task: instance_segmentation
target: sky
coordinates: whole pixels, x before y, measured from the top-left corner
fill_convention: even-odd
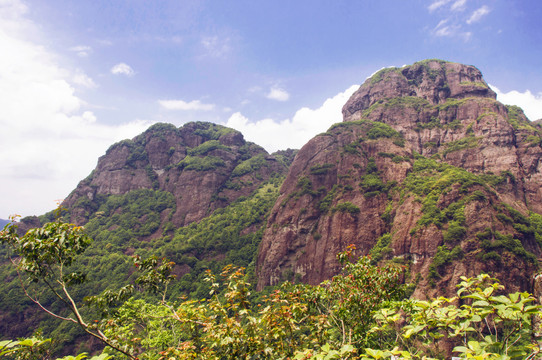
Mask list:
[[[232,127],[242,132],[247,140],[257,143],[270,151],[301,147],[311,138],[342,119],[341,108],[351,95],[367,77],[384,67],[407,65],[430,57],[474,65],[479,68],[502,102],[521,106],[531,121],[542,117],[542,3],[538,0],[272,0],[207,0],[0,0],[0,217],[39,215],[53,209],[95,168],[97,161],[112,143],[138,135],[155,122],[167,122],[179,126],[191,121],[208,121]]]

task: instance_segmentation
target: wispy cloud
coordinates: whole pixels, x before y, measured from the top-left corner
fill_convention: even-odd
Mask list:
[[[70,51],[74,52],[80,57],[88,57],[92,50],[93,49],[89,46],[81,45],[73,47],[72,48],[71,46]]]
[[[159,100],[158,103],[164,108],[168,110],[181,110],[188,111],[186,110],[201,111],[210,111],[215,109],[215,104],[207,104],[203,103],[198,100],[195,100],[188,102],[181,100]]]
[[[488,6],[484,5],[473,12],[472,14],[466,22],[467,24],[471,24],[479,21],[479,20],[490,12],[490,10]]]
[[[290,96],[290,94],[285,90],[277,86],[272,86],[268,94],[265,96],[269,99],[270,99],[283,102],[288,100]]]
[[[464,11],[466,6],[467,0],[457,0],[452,4],[453,5],[449,8],[453,11]]]
[[[206,55],[213,57],[220,58],[226,56],[231,50],[231,39],[228,37],[223,38],[216,36],[209,36],[201,38],[201,44],[205,51]]]
[[[442,7],[450,2],[452,0],[438,0],[433,2],[428,6],[428,10],[431,12],[432,12]]]
[[[448,37],[460,39],[466,42],[471,39],[472,33],[470,32],[462,31],[461,25],[457,24],[450,23],[449,19],[445,19],[440,21],[437,26],[433,30],[434,36],[441,37]]]
[[[134,70],[130,66],[125,63],[121,63],[117,64],[111,68],[111,73],[115,75],[125,75],[129,77],[133,76],[135,74]]]

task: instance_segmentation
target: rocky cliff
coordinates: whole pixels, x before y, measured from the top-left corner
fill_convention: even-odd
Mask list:
[[[459,276],[487,271],[518,288],[530,289],[531,276],[537,267],[537,258],[541,255],[540,216],[542,212],[541,129],[526,118],[520,108],[500,104],[476,67],[436,60],[428,60],[400,68],[383,69],[367,80],[343,107],[344,121],[309,141],[297,154],[270,216],[261,245],[258,260],[259,288],[288,279],[316,283],[335,275],[340,267],[334,256],[350,244],[356,245],[358,255],[371,255],[375,261],[394,261],[406,265],[411,280],[417,283],[417,296],[453,292]]]
[[[200,220],[208,216],[215,210],[226,206],[243,196],[248,196],[273,175],[284,175],[288,165],[278,157],[269,155],[263,148],[253,143],[246,142],[240,132],[215,124],[199,122],[193,122],[178,128],[170,124],[155,124],[144,133],[131,140],[122,141],[110,147],[105,155],[98,160],[98,165],[89,177],[82,181],[62,204],[70,210],[71,221],[80,224],[85,224],[106,196],[125,194],[138,189],[154,189],[172,194],[175,200],[175,206],[168,209],[161,214],[162,220],[167,219],[175,227],[180,227]]]

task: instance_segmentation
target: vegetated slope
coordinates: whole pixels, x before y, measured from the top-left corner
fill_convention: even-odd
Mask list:
[[[133,270],[131,255],[168,257],[179,265],[174,270],[179,279],[171,286],[171,295],[175,298],[181,295],[203,297],[208,295],[207,287],[203,287],[203,272],[207,269],[218,271],[224,266],[231,263],[253,269],[255,257],[267,216],[278,195],[278,191],[295,151],[290,149],[270,156],[263,148],[244,140],[240,132],[212,123],[188,123],[180,128],[167,124],[156,124],[137,137],[114,144],[99,160],[96,168],[89,177],[82,181],[62,204],[67,209],[63,216],[65,220],[82,225],[94,241],[71,270],[87,273],[89,281],[73,292],[78,299],[109,289],[115,290],[130,281]],[[0,294],[0,337],[11,338],[28,335],[39,326],[56,339],[68,338],[73,340],[78,335],[73,327],[68,329],[50,318],[40,324],[39,310],[25,299],[13,269],[6,263],[0,269],[0,281],[3,285]],[[54,211],[42,216],[23,219],[20,227],[24,230],[54,219]],[[0,247],[0,255],[6,255],[5,250]],[[46,304],[53,299],[45,299]]]
[[[403,263],[410,268],[410,280],[418,284],[415,296],[439,293],[452,293],[459,276],[489,272],[515,287],[529,290],[541,251],[542,217],[542,172],[540,167],[542,130],[527,119],[520,108],[500,104],[476,67],[435,60],[427,60],[406,67],[384,69],[368,79],[343,107],[344,122],[315,137],[299,151],[284,183],[265,230],[258,259],[259,288],[287,279],[304,281],[315,284],[336,274],[340,267],[334,255],[350,244],[355,244],[359,255],[370,254],[375,261],[391,260]]]

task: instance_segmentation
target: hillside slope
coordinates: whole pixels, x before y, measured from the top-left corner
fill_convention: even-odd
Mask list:
[[[528,289],[540,255],[542,208],[541,128],[529,121],[518,107],[500,104],[476,67],[436,60],[427,60],[406,67],[384,69],[368,79],[343,107],[344,122],[315,137],[300,150],[283,185],[264,233],[258,259],[258,288],[294,279],[315,284],[336,274],[340,267],[334,255],[350,244],[356,245],[359,256],[369,254],[376,260],[391,260],[405,264],[409,268],[410,280],[417,283],[416,296],[453,293],[459,276],[489,272],[518,288]]]

